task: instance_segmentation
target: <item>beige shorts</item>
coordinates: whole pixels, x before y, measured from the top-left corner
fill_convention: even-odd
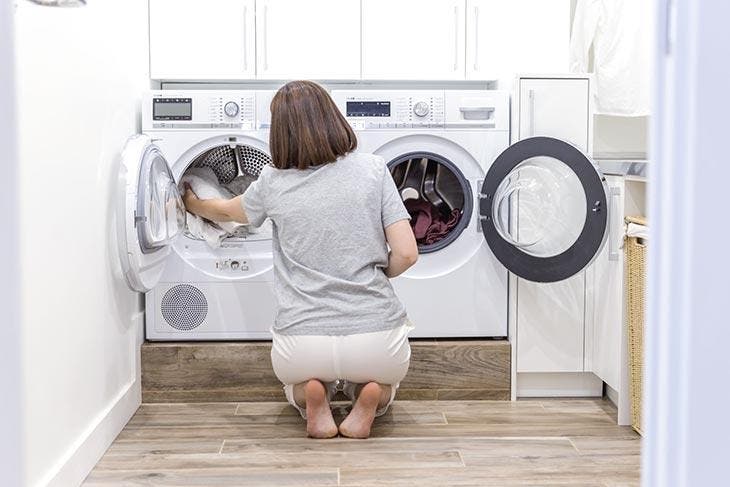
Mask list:
[[[408,334],[413,328],[409,321],[400,327],[384,331],[360,334],[328,336],[312,335],[280,335],[272,330],[273,342],[271,356],[274,372],[284,385],[284,389],[288,402],[298,409],[306,420],[306,412],[294,402],[293,386],[311,379],[317,379],[324,383],[330,401],[338,390],[343,392],[350,400],[355,400],[355,390],[359,384],[374,382],[391,385],[391,398],[386,406],[378,410],[377,415],[382,415],[394,399],[399,384],[406,374],[409,366],[410,348],[408,341]]]

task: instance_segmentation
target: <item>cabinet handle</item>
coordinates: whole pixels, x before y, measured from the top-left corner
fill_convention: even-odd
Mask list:
[[[458,25],[459,27],[458,10],[458,6],[455,5],[454,8],[454,58],[453,72],[458,70],[458,58],[459,32]]]
[[[479,7],[475,5],[474,10],[474,58],[473,69],[475,72],[478,71],[478,61],[479,39]]]
[[[243,11],[243,62],[244,72],[247,71],[247,49],[248,45],[247,38],[248,34],[247,15],[247,6],[244,6]]]
[[[267,26],[268,24],[267,20],[268,12],[268,6],[264,4],[263,15],[263,63],[264,71],[268,71],[268,30]]]
[[[529,116],[530,120],[529,121],[530,137],[535,137],[535,92],[532,88],[528,91],[529,105]]]
[[[617,202],[621,192],[620,188],[616,187],[609,187],[610,202],[611,202],[609,210],[609,230],[608,234],[609,242],[609,261],[619,261],[619,256],[618,245],[616,232],[618,214],[617,216],[618,206],[615,202]]]

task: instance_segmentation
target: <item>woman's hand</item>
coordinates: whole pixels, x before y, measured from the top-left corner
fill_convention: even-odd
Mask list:
[[[200,200],[199,199],[192,189],[189,183],[185,182],[184,185],[184,193],[182,197],[185,206],[187,211],[191,213],[196,213],[193,210],[196,205]]]
[[[231,199],[212,199],[202,200],[198,198],[188,183],[184,183],[184,187],[183,202],[188,212],[214,222],[228,222],[232,221],[244,224],[248,224],[248,220],[242,205],[242,196],[237,196]]]

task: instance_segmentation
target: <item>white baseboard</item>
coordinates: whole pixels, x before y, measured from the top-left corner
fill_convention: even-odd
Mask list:
[[[109,447],[113,441],[139,407],[141,403],[141,381],[136,379],[123,389],[107,408],[99,414],[89,427],[69,448],[56,465],[35,485],[54,487],[67,487],[80,485]]]
[[[603,381],[592,373],[517,373],[516,386],[516,393],[518,397],[601,397],[603,393]]]

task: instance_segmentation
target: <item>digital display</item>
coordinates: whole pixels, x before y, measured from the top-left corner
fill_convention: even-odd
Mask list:
[[[153,120],[192,120],[192,98],[155,98],[153,101]]]
[[[347,117],[390,117],[390,101],[348,101],[346,104],[346,113]]]

